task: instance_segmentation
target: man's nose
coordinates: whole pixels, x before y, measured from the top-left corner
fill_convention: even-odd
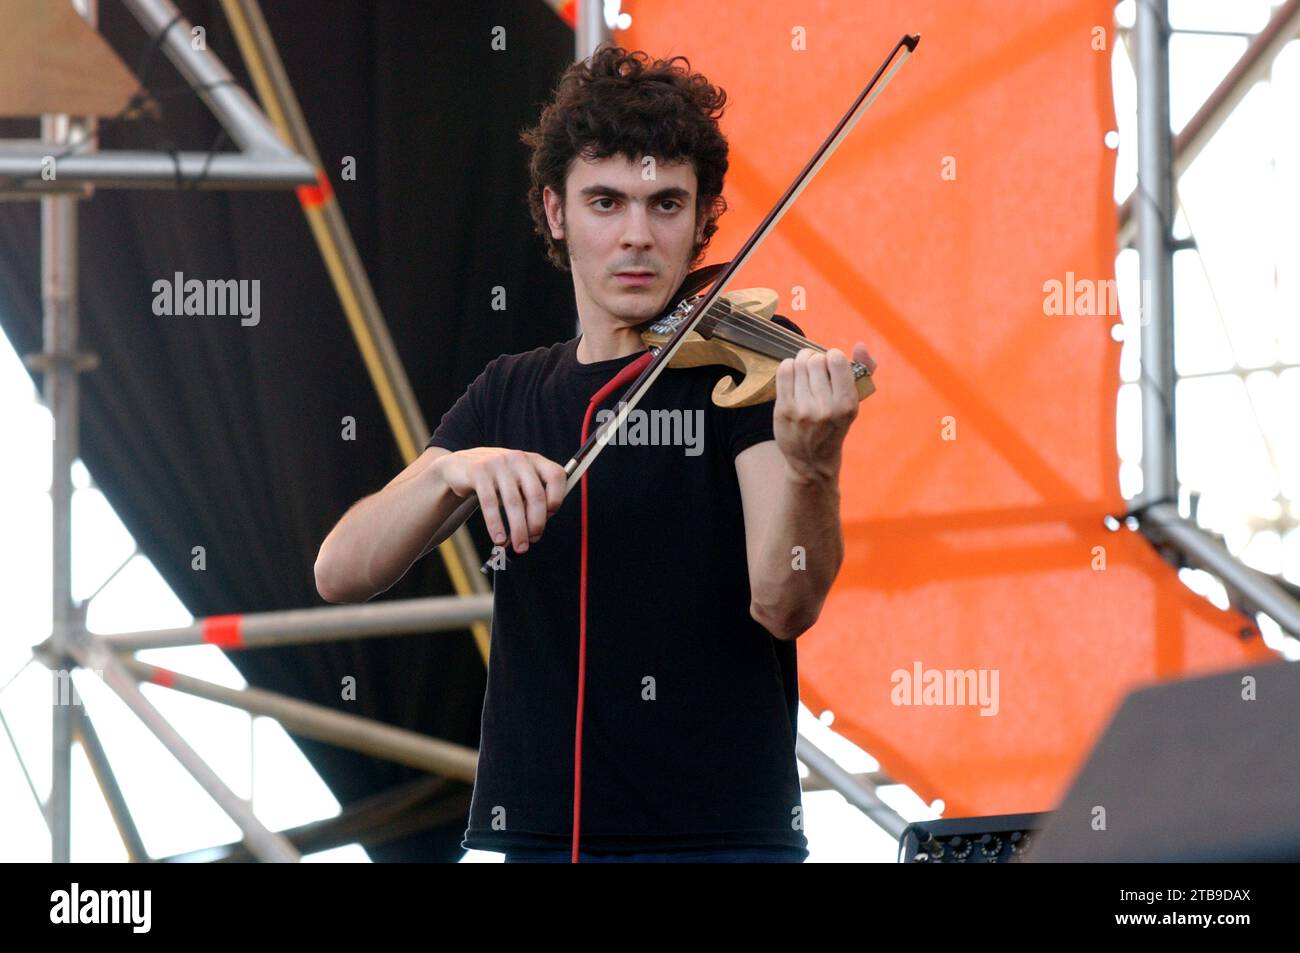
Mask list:
[[[638,203],[631,203],[624,221],[624,228],[622,238],[624,244],[630,246],[649,246],[652,242],[652,238],[648,223],[648,214],[644,206]]]

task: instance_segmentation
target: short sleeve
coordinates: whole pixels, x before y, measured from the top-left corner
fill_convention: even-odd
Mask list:
[[[724,411],[724,435],[732,461],[742,452],[761,442],[774,439],[773,419],[774,415],[774,402],[766,401],[760,404]],[[803,336],[802,329],[783,315],[773,315],[773,321]]]
[[[433,447],[441,447],[453,452],[488,445],[485,424],[493,371],[498,360],[494,359],[480,373],[456,402],[444,415],[426,445],[426,449]]]

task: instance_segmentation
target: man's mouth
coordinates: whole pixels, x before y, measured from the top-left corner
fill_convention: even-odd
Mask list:
[[[653,272],[645,270],[627,270],[616,273],[615,277],[621,283],[628,286],[633,286],[646,285],[653,281],[655,275]]]

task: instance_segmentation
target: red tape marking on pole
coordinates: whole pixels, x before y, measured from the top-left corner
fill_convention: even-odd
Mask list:
[[[318,169],[316,173],[317,182],[315,186],[299,186],[296,190],[299,200],[304,208],[315,208],[322,205],[333,197],[333,189],[328,177],[322,169]]]
[[[203,641],[210,644],[228,647],[242,647],[243,643],[241,630],[242,616],[236,614],[207,617],[203,623]]]

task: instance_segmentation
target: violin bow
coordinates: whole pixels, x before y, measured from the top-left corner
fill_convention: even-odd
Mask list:
[[[723,266],[700,301],[690,307],[689,312],[620,399],[617,412],[597,429],[566,464],[565,498],[592,464],[684,342],[686,337],[710,310],[735,272],[745,263],[891,80],[919,43],[921,34],[908,34],[899,40],[851,106],[733,259]],[[429,546],[430,550],[466,522],[479,506],[477,496],[470,496],[454,511],[439,529]],[[486,574],[492,567],[490,558],[479,569]]]

